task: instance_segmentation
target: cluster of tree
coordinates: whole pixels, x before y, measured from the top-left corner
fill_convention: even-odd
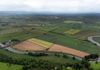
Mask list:
[[[45,63],[44,61],[42,65],[42,61],[39,62],[41,63],[36,65],[38,66],[34,66],[37,64],[33,65],[34,64],[25,65],[23,68],[23,70],[35,70],[33,69],[40,70],[66,70],[67,67],[70,67],[74,70],[92,70],[92,68],[90,68],[90,63],[87,61],[83,60],[79,63],[69,64],[70,63],[62,64],[56,64],[48,62],[45,61]]]
[[[20,42],[20,40],[18,39],[13,39],[10,41],[15,42]]]
[[[44,53],[33,53],[29,52],[28,55],[33,56],[37,56],[35,57],[40,56],[38,57],[43,56],[48,56],[48,54]]]
[[[95,60],[99,58],[99,55],[97,54],[91,54],[87,56],[85,56],[85,60]]]

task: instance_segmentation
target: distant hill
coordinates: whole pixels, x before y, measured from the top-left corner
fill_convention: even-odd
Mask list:
[[[0,11],[0,16],[9,16],[13,15],[11,16],[16,15],[33,15],[37,16],[35,15],[39,16],[37,15],[42,16],[100,16],[100,13],[53,13],[49,12],[43,13],[38,13],[34,12],[36,13],[32,12],[20,11]]]

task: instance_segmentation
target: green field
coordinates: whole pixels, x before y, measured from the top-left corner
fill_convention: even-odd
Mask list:
[[[100,70],[100,63],[91,62],[91,64],[90,68],[92,68],[94,70]]]
[[[91,43],[86,41],[81,40],[73,37],[73,36],[66,35],[62,35],[61,33],[61,35],[54,32],[49,32],[45,35],[41,35],[37,37],[37,38],[41,39],[55,43],[59,44],[72,48],[83,51],[90,53],[98,53],[100,56],[100,48],[99,48]],[[90,50],[90,48],[91,48],[91,49]]]
[[[0,70],[22,70],[22,66],[18,65],[11,64],[7,63],[4,63],[0,62]]]
[[[0,35],[0,42],[8,41],[9,40],[14,39],[18,39],[24,41],[22,40],[27,40],[28,39],[42,34],[44,32],[39,31],[29,32],[25,31],[21,31],[21,32],[7,33],[9,34]]]

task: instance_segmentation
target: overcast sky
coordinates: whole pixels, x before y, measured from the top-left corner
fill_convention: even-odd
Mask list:
[[[91,12],[95,12],[99,13],[100,11],[100,0],[0,0],[0,11],[25,11],[40,12],[48,12],[63,13],[82,13]]]

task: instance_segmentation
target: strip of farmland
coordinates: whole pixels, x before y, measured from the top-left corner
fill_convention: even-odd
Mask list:
[[[59,52],[72,55],[75,56],[83,58],[88,55],[90,55],[88,53],[80,51],[70,48],[60,45],[51,43],[46,41],[41,40],[32,38],[33,39],[30,39],[21,43],[14,46],[15,49],[22,51],[27,51],[31,52],[40,51],[53,52]],[[48,50],[47,51],[47,49],[48,49]]]
[[[45,48],[48,48],[52,46],[54,44],[43,40],[32,38],[33,39],[29,39],[28,41],[36,44],[41,46]]]
[[[54,44],[49,50],[49,51],[54,52],[60,52],[72,55],[83,58],[88,55],[90,55],[88,53],[80,51],[66,47],[56,44]]]
[[[45,50],[45,48],[33,43],[28,41],[25,41],[21,43],[14,46],[14,48],[22,51],[41,51]]]

